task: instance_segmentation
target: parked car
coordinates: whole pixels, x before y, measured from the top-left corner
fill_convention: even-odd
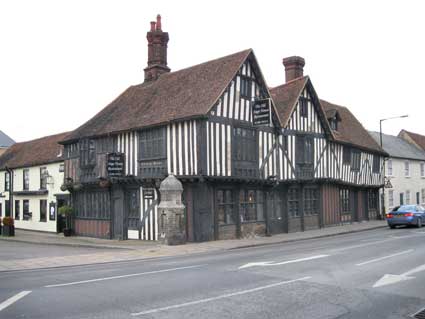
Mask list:
[[[387,222],[390,228],[394,228],[399,225],[414,225],[419,228],[425,223],[425,208],[421,206],[417,205],[404,205],[397,207],[390,212],[386,216]]]

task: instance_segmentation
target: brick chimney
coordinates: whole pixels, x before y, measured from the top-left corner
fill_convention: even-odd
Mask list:
[[[161,17],[158,13],[156,21],[150,22],[150,30],[147,34],[148,46],[148,66],[144,70],[144,74],[145,82],[149,81],[153,81],[159,78],[160,75],[167,72],[170,72],[170,68],[167,67],[167,44],[169,40],[168,32],[163,32],[162,30]]]
[[[290,81],[303,76],[303,68],[305,64],[305,62],[304,58],[297,56],[292,56],[290,57],[284,58],[282,62],[285,68],[285,71],[286,83]]]

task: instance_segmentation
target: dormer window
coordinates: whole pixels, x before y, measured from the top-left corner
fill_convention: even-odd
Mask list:
[[[338,129],[338,122],[342,121],[338,111],[336,109],[326,110],[326,115],[331,129],[335,131],[339,130]]]
[[[338,122],[336,118],[333,118],[329,120],[329,123],[332,130],[337,130],[338,128]]]

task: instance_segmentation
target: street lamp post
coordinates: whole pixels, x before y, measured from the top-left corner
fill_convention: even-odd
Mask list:
[[[382,132],[382,122],[393,119],[404,118],[408,117],[408,115],[401,115],[403,116],[398,116],[382,119],[380,119],[380,145],[381,149],[383,149]],[[381,215],[382,219],[384,219],[385,213],[385,184],[383,189],[382,196],[382,206]],[[384,179],[384,183],[385,181],[386,176],[385,173],[385,159],[383,163]]]

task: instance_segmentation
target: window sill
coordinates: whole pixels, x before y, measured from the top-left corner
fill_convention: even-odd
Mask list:
[[[250,224],[263,223],[266,221],[262,220],[256,220],[254,221],[241,221],[241,224]]]

